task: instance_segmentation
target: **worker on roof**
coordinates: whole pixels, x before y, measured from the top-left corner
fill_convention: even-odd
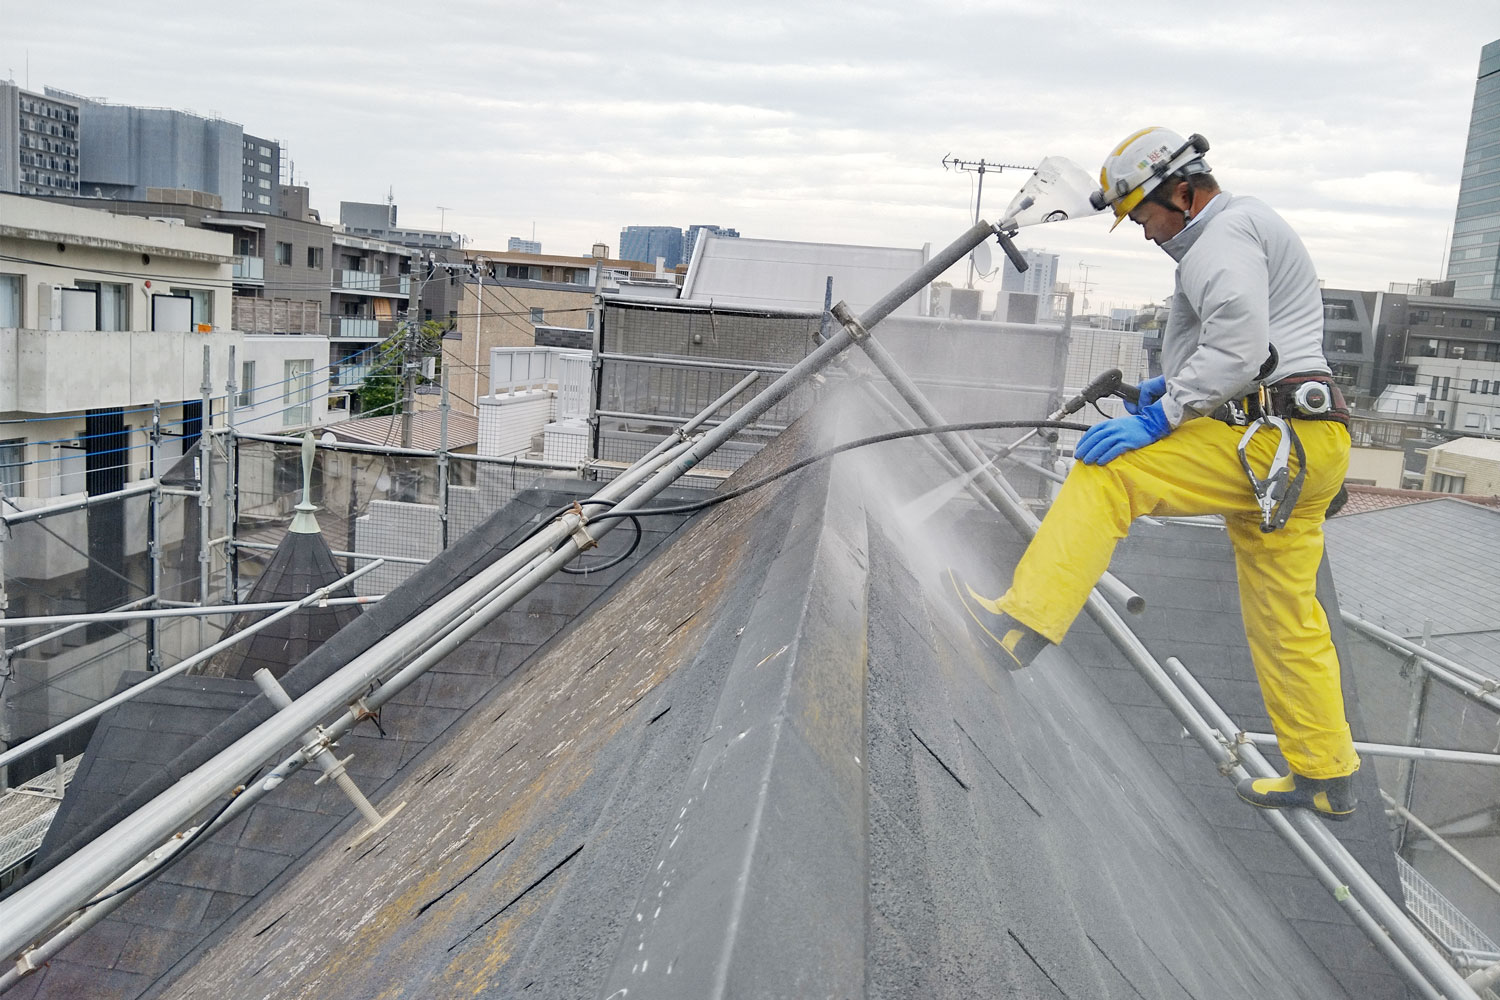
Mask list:
[[[1352,776],[1359,765],[1344,712],[1339,664],[1326,615],[1316,596],[1316,579],[1324,548],[1322,525],[1327,509],[1341,489],[1350,456],[1346,411],[1323,352],[1323,308],[1315,269],[1302,242],[1284,220],[1262,201],[1221,191],[1205,160],[1207,141],[1154,127],[1134,133],[1113,149],[1103,164],[1095,208],[1112,207],[1118,225],[1127,218],[1179,264],[1161,352],[1163,374],[1139,383],[1139,403],[1126,402],[1127,415],[1096,424],[1079,440],[1071,473],[1015,571],[1010,589],[996,601],[982,597],[954,576],[957,594],[985,634],[999,644],[1012,669],[1026,668],[1043,649],[1062,640],[1135,517],[1222,514],[1234,548],[1243,620],[1264,700],[1290,772],[1278,778],[1244,779],[1236,789],[1242,798],[1262,808],[1307,807],[1331,818],[1347,818],[1356,807]],[[1304,461],[1288,460],[1289,472],[1304,471],[1301,488],[1274,520],[1251,477],[1275,461],[1278,442],[1273,425],[1300,443]],[[1266,426],[1242,444],[1248,425]]]

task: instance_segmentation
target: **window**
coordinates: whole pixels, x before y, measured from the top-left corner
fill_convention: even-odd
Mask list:
[[[1425,323],[1429,321],[1430,316],[1428,310],[1417,310],[1409,312],[1408,322],[1412,324],[1419,323]]]
[[[1466,345],[1446,341],[1444,357],[1458,359],[1464,359],[1466,352]]]
[[[322,247],[310,247],[307,250],[307,267],[315,269],[322,269],[324,260],[324,252]]]
[[[271,148],[267,146],[262,145],[258,147],[258,151],[261,156],[270,156],[272,152]]]
[[[1479,381],[1476,379],[1471,379],[1471,384],[1469,389],[1470,393],[1478,393],[1479,389],[1478,390]]]
[[[241,386],[236,401],[236,406],[245,407],[254,406],[253,397],[255,385],[255,361],[244,361],[241,365]]]
[[[269,190],[271,186],[269,179],[261,178],[258,182],[258,188],[265,190]]]
[[[270,196],[263,195],[257,195],[256,200],[258,204],[265,206],[269,206],[271,202]]]
[[[1465,484],[1465,477],[1460,475],[1452,475],[1433,472],[1432,491],[1447,493],[1463,493]]]
[[[1360,331],[1329,331],[1325,337],[1325,349],[1332,352],[1341,353],[1361,353],[1362,347],[1362,339]]]
[[[284,361],[286,407],[283,412],[283,427],[297,427],[310,424],[311,417],[312,359],[292,359]]]
[[[544,309],[540,307],[530,307],[530,322],[535,325],[540,325],[545,323],[544,313]]]
[[[186,296],[192,299],[192,322],[197,325],[212,325],[214,321],[213,312],[213,291],[205,289],[172,287],[169,292],[175,296]]]
[[[257,163],[257,170],[262,173],[270,173],[271,167],[269,163],[263,162]]]
[[[275,245],[275,260],[278,265],[290,266],[292,257],[292,243],[277,242]]]
[[[505,269],[505,277],[514,279],[527,280],[540,280],[540,268],[524,265],[508,264]]]
[[[22,327],[22,281],[20,275],[0,274],[0,328]]]
[[[1460,318],[1457,325],[1462,328],[1472,328],[1473,324],[1473,320],[1470,318]]]
[[[1441,389],[1441,397],[1444,401],[1448,399],[1451,386],[1451,377],[1443,377]]]
[[[1415,355],[1421,357],[1438,357],[1442,342],[1434,339],[1426,339],[1417,342]]]
[[[129,307],[130,303],[129,294],[131,286],[119,284],[77,281],[75,287],[95,292],[97,297],[96,325],[95,329],[103,331],[118,331],[130,329]]]
[[[0,442],[0,493],[9,498],[23,495],[25,468],[25,439],[11,439]]]
[[[1477,412],[1471,411],[1465,414],[1465,429],[1479,429],[1481,422],[1481,415]]]

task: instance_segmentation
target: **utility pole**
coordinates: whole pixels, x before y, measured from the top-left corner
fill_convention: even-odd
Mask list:
[[[941,161],[945,169],[953,169],[965,172],[977,172],[979,176],[975,200],[975,206],[973,223],[977,224],[979,220],[984,176],[987,171],[1009,169],[1034,170],[1034,167],[1011,164],[988,163],[983,157],[977,161],[968,161],[959,159],[948,153]],[[972,253],[969,257],[969,273],[967,285],[969,289],[973,289],[975,271]]]
[[[401,375],[403,387],[401,409],[401,447],[409,449],[412,445],[412,424],[416,379],[420,367],[419,348],[421,338],[418,329],[414,328],[408,319],[403,316],[399,330],[401,349]]]

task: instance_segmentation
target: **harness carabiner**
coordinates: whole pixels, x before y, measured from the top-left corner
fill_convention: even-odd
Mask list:
[[[1284,526],[1298,501],[1305,477],[1306,459],[1303,447],[1295,432],[1285,419],[1265,412],[1263,399],[1262,416],[1250,423],[1239,441],[1237,452],[1242,467],[1248,478],[1261,512],[1261,532],[1270,533]],[[1255,433],[1272,426],[1281,434],[1266,476],[1262,478],[1257,476],[1248,459],[1246,450]],[[1296,474],[1292,475],[1288,462],[1289,454],[1294,448],[1297,461]]]

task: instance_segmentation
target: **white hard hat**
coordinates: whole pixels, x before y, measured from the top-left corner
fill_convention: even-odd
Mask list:
[[[1118,144],[1106,158],[1100,172],[1101,189],[1094,194],[1092,201],[1097,210],[1112,206],[1116,217],[1115,227],[1169,176],[1209,172],[1209,167],[1202,157],[1209,147],[1206,139],[1196,133],[1184,140],[1177,132],[1161,127],[1148,127],[1132,134]]]

